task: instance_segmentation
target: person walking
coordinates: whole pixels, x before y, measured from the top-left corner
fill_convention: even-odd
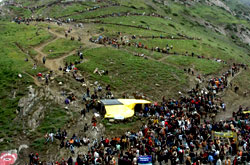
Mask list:
[[[81,116],[84,117],[86,116],[86,109],[84,107],[81,111]]]
[[[44,65],[46,61],[46,59],[45,55],[42,60],[43,62]]]

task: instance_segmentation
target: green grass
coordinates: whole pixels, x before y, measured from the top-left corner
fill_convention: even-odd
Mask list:
[[[194,14],[208,21],[218,25],[223,25],[226,23],[247,24],[247,21],[245,20],[240,19],[235,17],[228,12],[227,11],[215,6],[208,7],[205,5],[195,5],[195,7],[194,7],[190,10],[192,14]]]
[[[102,33],[103,35],[108,36],[113,36],[117,35],[118,32],[120,32],[124,35],[132,35],[153,36],[153,35],[156,36],[164,35],[164,33],[160,32],[153,31],[142,29],[130,27],[119,25],[113,26],[115,25],[108,25],[97,24],[95,30],[100,30],[98,29],[104,28],[104,31]]]
[[[53,132],[57,131],[58,128],[62,128],[66,123],[68,119],[67,116],[66,112],[65,110],[58,107],[58,105],[56,106],[51,105],[49,109],[46,111],[44,119],[41,122],[38,128],[37,127],[37,131],[44,134],[44,133],[52,131]]]
[[[43,42],[51,36],[44,31],[41,31],[40,36],[35,35],[37,28],[33,26],[22,25],[24,24],[19,25],[14,23],[0,22],[0,35],[1,36],[0,45],[1,49],[0,54],[0,89],[1,87],[0,96],[0,119],[0,138],[4,138],[4,143],[0,143],[0,150],[5,150],[16,145],[15,144],[12,139],[19,135],[18,134],[22,129],[22,124],[19,118],[17,118],[16,110],[18,105],[19,99],[25,95],[28,91],[27,86],[33,84],[33,80],[27,75],[23,72],[27,72],[35,76],[39,71],[44,70],[40,65],[38,70],[31,70],[32,66],[31,59],[29,62],[25,62],[25,58],[28,56],[22,52],[16,45],[15,43],[19,43],[24,49],[27,49]],[[22,74],[23,78],[18,78],[18,74]],[[16,93],[16,98],[13,97],[15,91]]]
[[[42,51],[47,54],[48,54],[48,58],[57,58],[62,56],[78,48],[81,44],[80,42],[76,41],[72,41],[69,39],[59,39],[51,43],[44,47]],[[51,49],[51,53],[50,51]]]
[[[136,10],[132,8],[123,6],[113,6],[111,7],[106,8],[102,8],[92,11],[86,12],[72,16],[72,18],[73,18],[77,20],[86,19],[90,18],[95,17],[106,15],[116,13],[132,12],[133,14],[133,12],[142,13],[145,11],[143,10]]]
[[[11,12],[12,12],[16,15],[20,16],[21,17],[26,17],[27,18],[31,16],[32,14],[33,13],[29,10],[24,8],[14,6],[10,6],[9,8]]]
[[[59,4],[61,5],[55,5],[51,7],[45,8],[38,10],[37,14],[40,14],[47,15],[51,17],[58,18],[56,17],[61,17],[72,14],[76,13],[80,11],[82,11],[90,7],[89,6],[89,5],[82,4],[76,3],[69,5]]]
[[[0,25],[1,32],[0,33],[1,36],[4,37],[4,41],[8,43],[15,43],[15,42],[19,44],[25,49],[30,49],[31,46],[35,46],[40,44],[52,38],[52,35],[47,31],[38,27],[30,25],[21,24],[19,25],[15,23],[8,23],[4,22],[6,23]],[[36,35],[36,32],[38,32],[38,35]]]
[[[216,62],[216,61],[204,59],[200,59],[196,57],[180,56],[168,56],[165,61],[165,62],[177,65],[180,67],[189,68],[194,68],[196,72],[197,71],[201,72],[201,73],[206,75],[214,73],[218,73],[225,65],[221,63]]]
[[[182,29],[177,25],[177,24],[172,21],[162,18],[147,16],[131,16],[127,17],[126,16],[122,17],[111,17],[99,19],[107,23],[116,23],[126,25],[141,26],[145,28],[149,27],[150,29],[162,31],[162,33],[174,35],[178,33],[178,30]]]
[[[146,16],[113,17],[98,19],[111,24],[94,24],[90,30],[93,35],[97,31],[99,35],[115,37],[119,37],[117,32],[121,32],[123,36],[139,35],[148,36],[172,35],[175,36],[179,33],[192,37],[198,37],[203,39],[201,41],[154,39],[138,39],[133,41],[137,42],[141,42],[149,47],[166,47],[166,44],[175,46],[172,52],[185,53],[186,51],[212,58],[219,58],[227,61],[228,63],[239,62],[250,64],[250,60],[249,51],[246,47],[242,47],[231,38],[236,25],[243,25],[250,28],[249,21],[237,18],[226,11],[218,7],[205,5],[204,3],[188,6],[169,0],[167,6],[149,1],[139,0],[113,0],[113,2],[118,2],[126,6],[103,8],[80,14],[76,13],[89,7],[107,4],[106,2],[98,3],[86,2],[67,5],[62,4],[49,7],[45,7],[35,11],[34,16],[40,16],[59,17],[71,14],[76,14],[69,18],[75,18],[79,21],[84,19],[108,14],[125,12],[150,13],[159,13],[165,16],[173,18],[172,20]],[[166,56],[163,54],[133,47],[126,47],[119,50],[107,47],[93,49],[84,50],[84,56],[87,60],[83,63],[77,66],[82,71],[86,73],[88,80],[98,81],[103,85],[110,84],[113,90],[117,93],[131,93],[136,91],[143,92],[153,100],[158,100],[164,95],[171,98],[177,91],[181,91],[189,87],[187,77],[183,70],[185,68],[194,67],[195,71],[206,75],[217,73],[225,67],[223,64],[208,60],[182,56],[169,56],[162,62],[156,61]],[[32,47],[48,41],[53,37],[47,30],[48,24],[42,23],[36,26],[2,22],[0,24],[0,45],[1,49],[0,54],[0,99],[0,119],[0,138],[4,138],[4,144],[0,143],[0,150],[5,150],[15,147],[15,138],[22,129],[22,125],[16,114],[16,110],[19,99],[28,92],[26,87],[32,83],[32,79],[23,73],[26,72],[35,76],[38,72],[47,70],[39,65],[37,70],[31,70],[33,63],[23,61],[28,56],[15,45],[18,44],[33,57],[37,54]],[[64,126],[67,121],[67,115],[64,110],[53,106],[46,110],[44,119],[43,119],[35,132],[31,146],[39,150],[46,150],[43,145],[44,141],[42,137],[44,133]],[[43,51],[49,55],[48,58],[55,58],[60,57],[78,48],[81,43],[64,39],[59,39],[46,46]],[[200,19],[209,22],[217,26],[227,27],[232,27],[232,31],[227,35],[223,35],[210,29],[199,23]],[[249,75],[249,70],[234,80],[241,86],[240,90],[248,89]],[[131,129],[136,122],[133,120],[131,124],[123,123],[115,124],[106,128],[111,131]],[[32,16],[29,10],[16,7],[10,7],[10,10],[15,16],[26,17]],[[34,6],[44,4],[48,4],[52,0],[37,1],[17,0],[25,6]],[[101,76],[93,73],[96,68],[109,71],[109,75],[105,75]],[[147,60],[133,55],[135,53],[143,53],[151,58]],[[70,56],[64,60],[68,62],[74,62],[80,58],[76,56]],[[50,24],[51,28],[63,34],[64,29],[54,26]],[[129,25],[138,26],[140,25],[145,28],[149,27],[149,30],[141,29],[132,27],[128,27]],[[16,78],[19,73],[23,75],[22,79]],[[16,98],[13,98],[13,91],[16,91]],[[123,24],[121,25],[111,25],[113,24]],[[54,50],[50,54],[49,50]],[[99,30],[103,27],[104,31]],[[39,35],[36,35],[37,30]]]
[[[45,117],[41,120],[39,125],[36,129],[34,133],[33,131],[32,134],[31,138],[34,139],[31,144],[31,146],[35,149],[39,151],[43,151],[49,149],[47,148],[52,146],[45,145],[45,138],[42,137],[47,133],[53,132],[55,133],[59,128],[62,129],[65,125],[69,119],[65,110],[61,108],[59,108],[59,105],[51,104],[47,109],[46,107],[46,111],[44,115]]]
[[[166,64],[161,63],[156,61],[148,60],[142,58],[136,57],[130,53],[125,52],[125,51],[108,48],[103,47],[84,51],[84,55],[86,59],[87,57],[87,62],[83,63],[78,66],[79,69],[89,73],[91,79],[99,81],[105,84],[109,84],[118,91],[140,91],[152,96],[153,92],[155,97],[160,95],[160,91],[166,93],[169,88],[174,85],[176,90],[180,89],[186,83],[185,76],[183,71],[179,69]],[[99,68],[101,70],[109,70],[109,75],[100,76],[99,74],[94,74],[93,72],[95,68]],[[154,90],[159,90],[159,93],[154,93]],[[155,84],[158,84],[162,87],[156,87]]]
[[[116,2],[121,3],[119,4],[131,7],[138,9],[142,9],[146,10],[151,8],[147,5],[146,4],[144,0],[113,0]]]
[[[36,6],[45,5],[55,1],[57,0],[49,0],[37,1],[33,1],[21,0],[17,0],[17,2],[22,4],[22,5],[27,7],[32,6]]]
[[[80,57],[75,55],[71,55],[73,56],[69,56],[64,59],[65,62],[70,63],[74,63],[75,61],[79,61],[80,59]]]
[[[248,70],[243,70],[241,74],[237,76],[233,82],[231,83],[236,84],[237,84],[238,88],[239,86],[239,90],[238,94],[240,95],[244,95],[242,94],[247,91],[248,93],[248,97],[249,95],[250,88],[249,84],[250,80],[249,67]]]
[[[143,54],[148,57],[153,58],[153,59],[158,60],[164,57],[166,55],[164,54],[154,51],[143,49],[139,49],[133,46],[126,46],[125,49],[129,51],[134,53],[135,54],[140,53],[138,54]]]
[[[31,144],[32,148],[36,149],[38,151],[44,151],[46,148],[45,142],[45,138],[38,138],[34,140]]]
[[[187,51],[190,55],[193,51],[196,54],[204,56],[208,58],[219,58],[225,60],[229,59],[230,57],[226,53],[225,51],[220,49],[217,47],[212,47],[211,45],[201,42],[203,41],[197,40],[179,40],[159,39],[146,39],[148,40],[140,39],[142,40],[134,40],[135,43],[135,41],[138,43],[140,42],[148,46],[151,50],[152,46],[154,49],[155,47],[166,48],[166,45],[173,45],[173,49],[169,51],[171,52],[175,52],[181,54],[185,54]],[[212,50],[217,50],[215,51],[210,51]]]

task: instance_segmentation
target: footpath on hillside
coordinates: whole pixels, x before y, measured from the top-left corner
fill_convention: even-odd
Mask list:
[[[122,135],[118,135],[115,137],[104,137],[105,128],[101,121],[101,117],[97,110],[96,102],[103,94],[105,98],[111,98],[115,97],[115,92],[111,91],[111,86],[101,87],[99,84],[91,87],[89,81],[77,71],[75,64],[66,64],[64,60],[67,56],[76,55],[81,56],[81,52],[75,50],[58,58],[52,59],[48,59],[46,54],[42,51],[45,46],[65,36],[50,29],[48,31],[54,35],[54,39],[33,48],[38,54],[34,60],[42,64],[53,73],[43,76],[38,76],[39,86],[56,98],[59,105],[66,110],[71,119],[67,126],[55,132],[48,132],[45,136],[47,148],[48,147],[46,155],[41,155],[30,152],[30,161],[33,163],[38,163],[38,156],[45,162],[54,162],[58,161],[62,164],[74,162],[78,162],[78,164],[117,164],[137,164],[141,156],[146,155],[151,155],[152,162],[159,163],[185,164],[200,163],[215,163],[224,161],[239,162],[249,161],[249,115],[243,111],[248,111],[248,107],[240,107],[234,115],[232,119],[220,121],[218,114],[224,114],[228,112],[224,101],[220,98],[230,86],[233,79],[249,68],[243,64],[234,64],[226,71],[214,77],[207,79],[193,75],[200,82],[192,89],[187,93],[180,93],[180,98],[168,98],[163,97],[160,103],[154,103],[146,107],[135,115],[140,119],[146,121],[139,130],[131,130]],[[103,44],[92,42],[88,39],[92,37],[85,32],[81,40],[83,47],[93,48],[104,46]],[[218,132],[230,132],[229,135],[221,136],[217,135],[222,139],[216,138],[212,139],[213,131]],[[78,39],[77,29],[73,28],[68,35],[68,39],[71,37]],[[76,88],[71,87],[72,82],[76,82],[85,89],[84,96],[80,87]],[[240,138],[224,138],[235,134],[231,132],[236,132]],[[73,25],[63,24],[66,32]],[[61,94],[62,87],[71,91]],[[55,84],[57,77],[61,77],[63,81]],[[110,46],[120,44],[117,42],[111,42]],[[237,93],[239,87],[235,86],[233,90]],[[108,121],[111,126],[113,121]],[[110,41],[107,38],[104,43]],[[222,142],[223,138],[228,140]],[[44,57],[46,58],[45,62],[43,62]],[[74,116],[73,112],[78,114]]]

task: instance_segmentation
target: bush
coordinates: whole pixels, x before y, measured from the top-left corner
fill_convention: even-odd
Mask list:
[[[164,9],[165,13],[167,14],[171,14],[172,12],[171,8],[168,7]]]
[[[227,30],[233,30],[233,26],[231,24],[227,24],[225,28]]]
[[[178,16],[178,14],[177,13],[173,13],[173,16]]]
[[[183,12],[185,15],[190,15],[190,11],[186,9],[184,9]]]
[[[173,24],[169,24],[169,26],[173,27],[175,30],[176,28]]]
[[[103,33],[104,29],[103,26],[102,28],[101,26],[100,31],[102,31]]]

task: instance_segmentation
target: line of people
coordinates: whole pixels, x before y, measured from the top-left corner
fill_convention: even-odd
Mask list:
[[[88,145],[88,152],[83,155],[78,155],[76,160],[77,164],[116,164],[118,159],[118,164],[137,164],[139,156],[144,155],[151,155],[153,163],[165,164],[169,163],[174,164],[184,164],[188,165],[195,164],[217,164],[215,165],[229,164],[237,165],[250,161],[250,118],[249,113],[245,113],[249,107],[239,107],[238,111],[232,114],[233,118],[217,122],[207,120],[202,114],[203,111],[207,111],[207,113],[211,113],[211,109],[222,109],[226,111],[223,101],[211,92],[205,92],[197,86],[189,93],[189,97],[182,96],[177,99],[166,99],[163,96],[161,104],[154,104],[146,106],[135,114],[141,118],[146,118],[148,122],[141,127],[139,131],[129,130],[123,135],[111,138],[103,137],[91,140],[87,137],[79,138],[74,134],[68,142],[61,144],[61,147],[68,147],[73,154],[74,147],[81,147],[81,145]],[[213,132],[219,132],[236,133],[238,138],[217,137],[213,137]],[[238,72],[240,68],[246,68],[245,64],[234,64],[230,71]],[[92,121],[92,127],[97,126],[95,117]],[[73,162],[72,157],[70,157],[68,162]],[[60,164],[67,163],[63,160]],[[88,130],[88,126],[86,126],[85,131]],[[203,123],[200,119],[204,118]],[[87,92],[90,95],[89,89]],[[224,79],[220,77],[219,79]]]
[[[109,45],[111,45],[116,48],[120,49],[121,46],[125,47],[128,46],[130,47],[131,46],[135,47],[139,49],[145,49],[151,51],[155,51],[161,53],[168,54],[179,55],[195,57],[199,58],[204,59],[210,60],[210,58],[207,58],[204,56],[193,53],[195,52],[189,53],[187,51],[184,53],[178,53],[174,51],[174,47],[175,46],[166,44],[166,47],[162,48],[158,47],[159,46],[150,48],[146,45],[141,42],[130,42],[131,40],[136,39],[136,36],[134,35],[130,37],[132,38],[125,37],[121,37],[120,39],[113,37],[114,38],[100,36],[97,38],[91,38],[89,39],[90,41],[91,42],[99,44],[103,44],[104,46]],[[226,63],[225,61],[216,58],[215,61],[219,62]]]

